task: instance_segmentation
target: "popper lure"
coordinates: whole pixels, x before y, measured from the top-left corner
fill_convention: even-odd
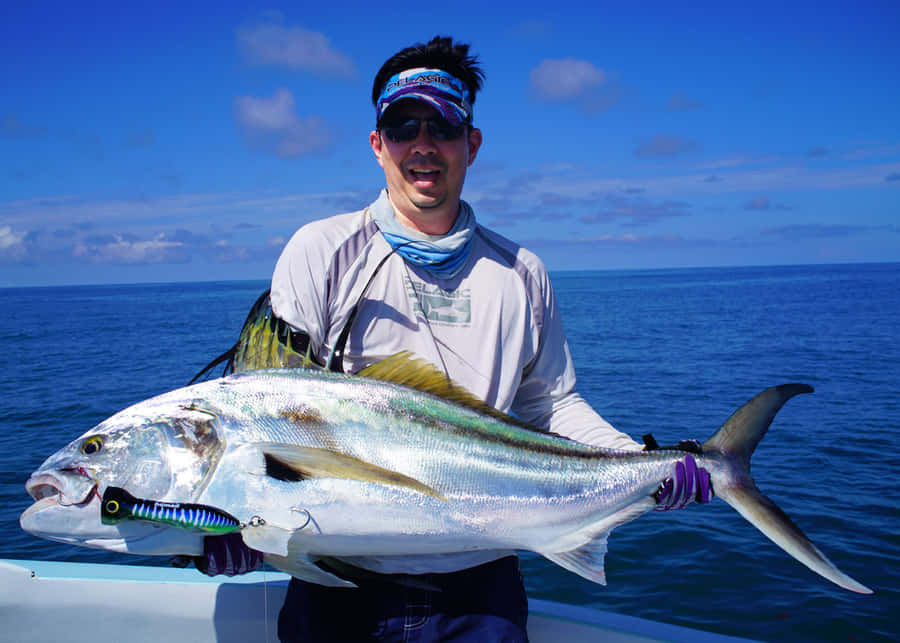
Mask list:
[[[228,513],[213,507],[199,504],[163,502],[136,498],[121,487],[108,486],[103,495],[101,506],[101,521],[106,524],[114,524],[127,520],[139,520],[153,523],[169,525],[192,531],[214,534],[224,534],[238,531],[246,525]]]

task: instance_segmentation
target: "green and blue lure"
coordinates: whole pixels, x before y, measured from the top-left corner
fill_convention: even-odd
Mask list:
[[[104,493],[101,506],[101,519],[104,524],[116,524],[125,520],[137,520],[173,526],[190,531],[196,531],[215,535],[231,533],[241,530],[245,525],[232,515],[213,507],[199,504],[163,502],[136,498],[122,488],[109,486]]]

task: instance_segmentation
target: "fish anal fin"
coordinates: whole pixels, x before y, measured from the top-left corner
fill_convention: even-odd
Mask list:
[[[313,583],[330,587],[339,587],[352,588],[357,587],[356,583],[344,579],[318,566],[310,555],[301,554],[292,556],[277,556],[267,555],[265,559],[273,567],[294,577]]]
[[[431,487],[409,476],[333,450],[321,448],[270,443],[261,445],[266,465],[266,474],[279,480],[294,482],[317,478],[333,478],[404,487],[440,500],[447,501],[444,496]]]
[[[607,540],[609,533],[617,527],[629,522],[651,510],[655,505],[655,501],[651,498],[646,498],[629,505],[607,517],[603,520],[592,524],[589,531],[583,532],[586,542],[571,550],[551,553],[540,552],[544,557],[558,565],[593,582],[605,585],[604,557],[607,550]]]
[[[606,580],[604,566],[604,558],[607,551],[607,534],[603,534],[576,549],[565,552],[560,552],[549,554],[543,554],[546,558],[558,565],[586,579],[599,584],[606,585]]]

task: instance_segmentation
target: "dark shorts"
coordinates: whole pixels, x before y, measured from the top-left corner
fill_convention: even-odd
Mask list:
[[[490,563],[448,574],[426,574],[413,577],[430,589],[401,584],[392,581],[390,576],[358,581],[359,588],[332,588],[292,579],[278,621],[278,634],[282,642],[333,642],[374,641],[418,642],[433,641],[526,642],[527,600],[517,556],[510,556]]]

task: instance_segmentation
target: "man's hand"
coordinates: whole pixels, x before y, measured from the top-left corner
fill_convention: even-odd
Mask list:
[[[709,503],[715,496],[708,471],[698,466],[692,454],[702,454],[701,444],[695,440],[684,440],[673,446],[660,446],[651,434],[645,434],[643,438],[645,445],[644,451],[664,450],[685,452],[684,458],[676,464],[673,476],[664,480],[654,495],[657,502],[656,510],[664,511],[682,508],[694,502]]]
[[[656,510],[664,511],[682,508],[694,502],[707,503],[713,499],[714,495],[708,471],[698,466],[692,455],[686,454],[682,461],[676,463],[674,475],[663,482],[656,493],[657,506]]]
[[[197,569],[208,576],[224,575],[231,576],[248,573],[261,567],[263,562],[263,554],[246,546],[239,532],[217,536],[207,536],[204,540],[204,555],[192,558]]]

